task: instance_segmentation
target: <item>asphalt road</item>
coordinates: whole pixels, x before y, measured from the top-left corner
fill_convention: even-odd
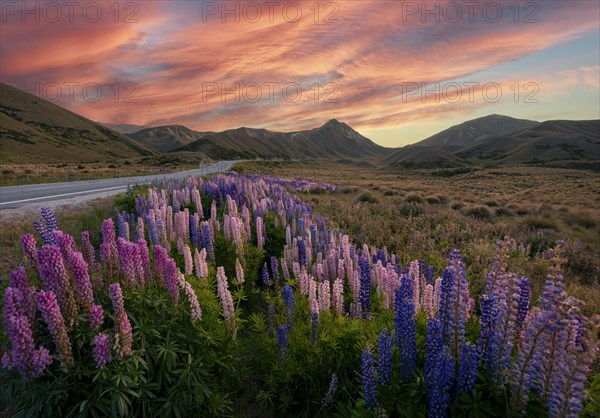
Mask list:
[[[50,202],[79,197],[95,197],[115,195],[126,191],[128,186],[150,183],[154,180],[184,178],[188,176],[201,176],[229,170],[237,161],[222,161],[212,165],[192,170],[174,173],[165,173],[153,175],[127,177],[82,181],[0,187],[0,209],[13,209],[36,203]]]

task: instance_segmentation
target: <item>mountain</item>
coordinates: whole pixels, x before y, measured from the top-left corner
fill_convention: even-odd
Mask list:
[[[196,132],[184,126],[178,125],[169,125],[157,127],[147,128],[128,134],[129,137],[134,139],[159,152],[167,152],[188,144],[204,136],[207,133]]]
[[[531,163],[550,163],[575,166],[584,162],[596,161],[600,163],[600,120],[569,121],[565,120],[554,120],[544,122],[521,131],[488,139],[458,152],[455,156],[475,161],[490,160],[500,163],[510,164]]]
[[[128,137],[31,94],[0,82],[0,161],[18,163],[25,162],[34,163],[41,162],[48,163],[110,161],[154,154],[147,147]]]
[[[181,152],[200,152],[214,159],[231,159],[236,158],[249,159],[258,157],[263,158],[358,158],[381,158],[389,149],[378,145],[360,134],[344,123],[332,119],[320,127],[309,130],[290,132],[276,132],[268,130],[244,127],[218,132],[197,132],[181,126],[169,126],[145,129],[129,136],[158,151]]]
[[[467,161],[459,157],[440,148],[434,148],[418,146],[408,146],[398,149],[382,160],[382,163],[394,166],[403,166],[409,168],[440,168],[461,167],[469,164]]]
[[[449,128],[419,142],[413,145],[418,146],[432,148],[439,148],[445,151],[452,153],[465,148],[476,144],[488,138],[504,135],[523,130],[539,124],[539,122],[523,119],[518,119],[501,115],[494,114],[467,121]]]
[[[144,129],[148,128],[148,126],[137,125],[133,124],[117,124],[98,122],[101,124],[113,130],[122,134],[132,134],[141,130]]]

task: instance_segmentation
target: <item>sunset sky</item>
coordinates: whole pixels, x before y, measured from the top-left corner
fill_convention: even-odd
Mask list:
[[[493,113],[538,120],[557,119],[597,119],[600,113],[599,1],[556,1],[516,2],[463,1],[422,3],[389,1],[225,2],[142,1],[134,2],[80,2],[75,7],[66,2],[2,2],[0,33],[0,80],[37,94],[96,121],[153,126],[179,123],[201,132],[247,126],[286,131],[313,128],[335,117],[384,146],[399,146],[415,142],[461,121]]]

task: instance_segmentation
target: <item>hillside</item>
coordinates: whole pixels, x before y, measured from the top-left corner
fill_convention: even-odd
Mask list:
[[[153,154],[151,150],[133,139],[35,96],[0,82],[0,161],[18,163],[24,162],[33,163],[42,162],[47,163],[109,161]]]
[[[470,146],[472,146],[486,139],[519,131],[535,126],[540,123],[535,121],[522,119],[518,119],[502,115],[494,114],[467,121],[449,128],[438,133],[413,145],[416,146],[434,148],[439,148],[445,151],[452,153]]]
[[[509,164],[532,163],[573,163],[600,160],[600,120],[576,121],[556,120],[544,122],[530,128],[510,134],[487,139],[478,144],[460,151],[456,155],[464,159],[492,161]]]
[[[145,129],[129,136],[158,151],[173,151],[200,152],[214,159],[249,158],[291,158],[295,159],[310,158],[380,158],[391,150],[373,143],[346,124],[333,119],[322,126],[311,130],[291,132],[278,132],[244,127],[218,132],[196,132],[182,126],[170,126]]]

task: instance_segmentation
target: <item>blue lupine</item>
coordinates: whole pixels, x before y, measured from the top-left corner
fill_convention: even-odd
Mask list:
[[[268,305],[267,312],[267,332],[270,337],[274,336],[275,318],[275,307],[273,303],[269,303]]]
[[[330,384],[327,392],[322,402],[322,406],[325,407],[329,405],[333,402],[334,396],[337,389],[338,379],[336,374],[332,373]]]
[[[283,288],[282,293],[283,301],[286,308],[286,315],[287,319],[286,323],[289,330],[291,330],[293,326],[294,318],[294,298],[293,291],[292,287],[286,284]]]
[[[361,309],[363,316],[367,316],[370,312],[371,282],[369,261],[367,257],[361,257],[359,261],[360,279],[360,297]]]
[[[203,222],[202,228],[203,246],[206,250],[207,254],[207,260],[211,261],[215,261],[215,256],[213,243],[208,222]]]
[[[278,344],[281,363],[285,363],[287,356],[288,348],[287,327],[280,324],[278,327]]]
[[[414,305],[412,301],[412,287],[408,280],[402,280],[402,286],[396,289],[394,295],[394,324],[395,340],[400,352],[402,381],[406,383],[410,382],[413,378],[416,365],[416,326],[414,316]]]
[[[378,346],[378,378],[379,384],[385,385],[390,384],[392,372],[392,343],[389,331],[385,327],[379,335]]]
[[[520,279],[519,286],[518,310],[517,315],[517,332],[521,330],[522,325],[526,318],[529,308],[530,285],[529,278],[524,277]]]
[[[365,402],[367,409],[373,409],[378,405],[377,399],[375,375],[374,360],[370,349],[368,347],[363,350],[361,359],[362,361],[362,378]]]
[[[306,244],[304,240],[300,239],[297,244],[298,248],[298,255],[299,263],[300,267],[306,267],[307,265],[307,261]]]
[[[128,239],[127,230],[127,224],[126,220],[123,215],[123,214],[117,211],[116,213],[117,227],[117,238],[119,238]]]
[[[52,231],[57,230],[59,229],[57,220],[56,219],[53,213],[50,208],[47,207],[43,208],[45,207],[41,208],[41,214],[44,219],[45,219],[48,231],[51,233]]]
[[[154,245],[159,245],[160,241],[157,229],[156,223],[150,216],[146,216],[146,223],[148,226],[149,235],[151,243]]]
[[[442,418],[447,416],[447,412],[450,402],[450,397],[455,375],[455,363],[451,352],[448,347],[444,346],[437,356],[436,362],[436,366],[433,370],[431,378],[431,389],[428,394],[428,414],[429,418]]]
[[[276,290],[278,290],[279,284],[279,266],[277,257],[273,256],[270,259],[270,264],[272,276],[276,287]]]
[[[457,376],[457,394],[465,393],[471,396],[477,376],[479,358],[477,348],[468,342],[466,342],[463,346],[461,351]]]
[[[433,285],[434,283],[434,266],[430,265],[426,267],[425,274],[426,282]]]
[[[438,357],[442,350],[443,346],[442,322],[438,319],[429,319],[426,338],[426,354],[424,374],[424,381],[426,389],[428,393],[432,391],[435,384],[433,373],[437,366],[436,364]]]
[[[190,233],[192,244],[197,247],[201,247],[201,236],[200,231],[198,225],[198,217],[196,214],[195,216],[191,216],[189,217],[190,223]]]

